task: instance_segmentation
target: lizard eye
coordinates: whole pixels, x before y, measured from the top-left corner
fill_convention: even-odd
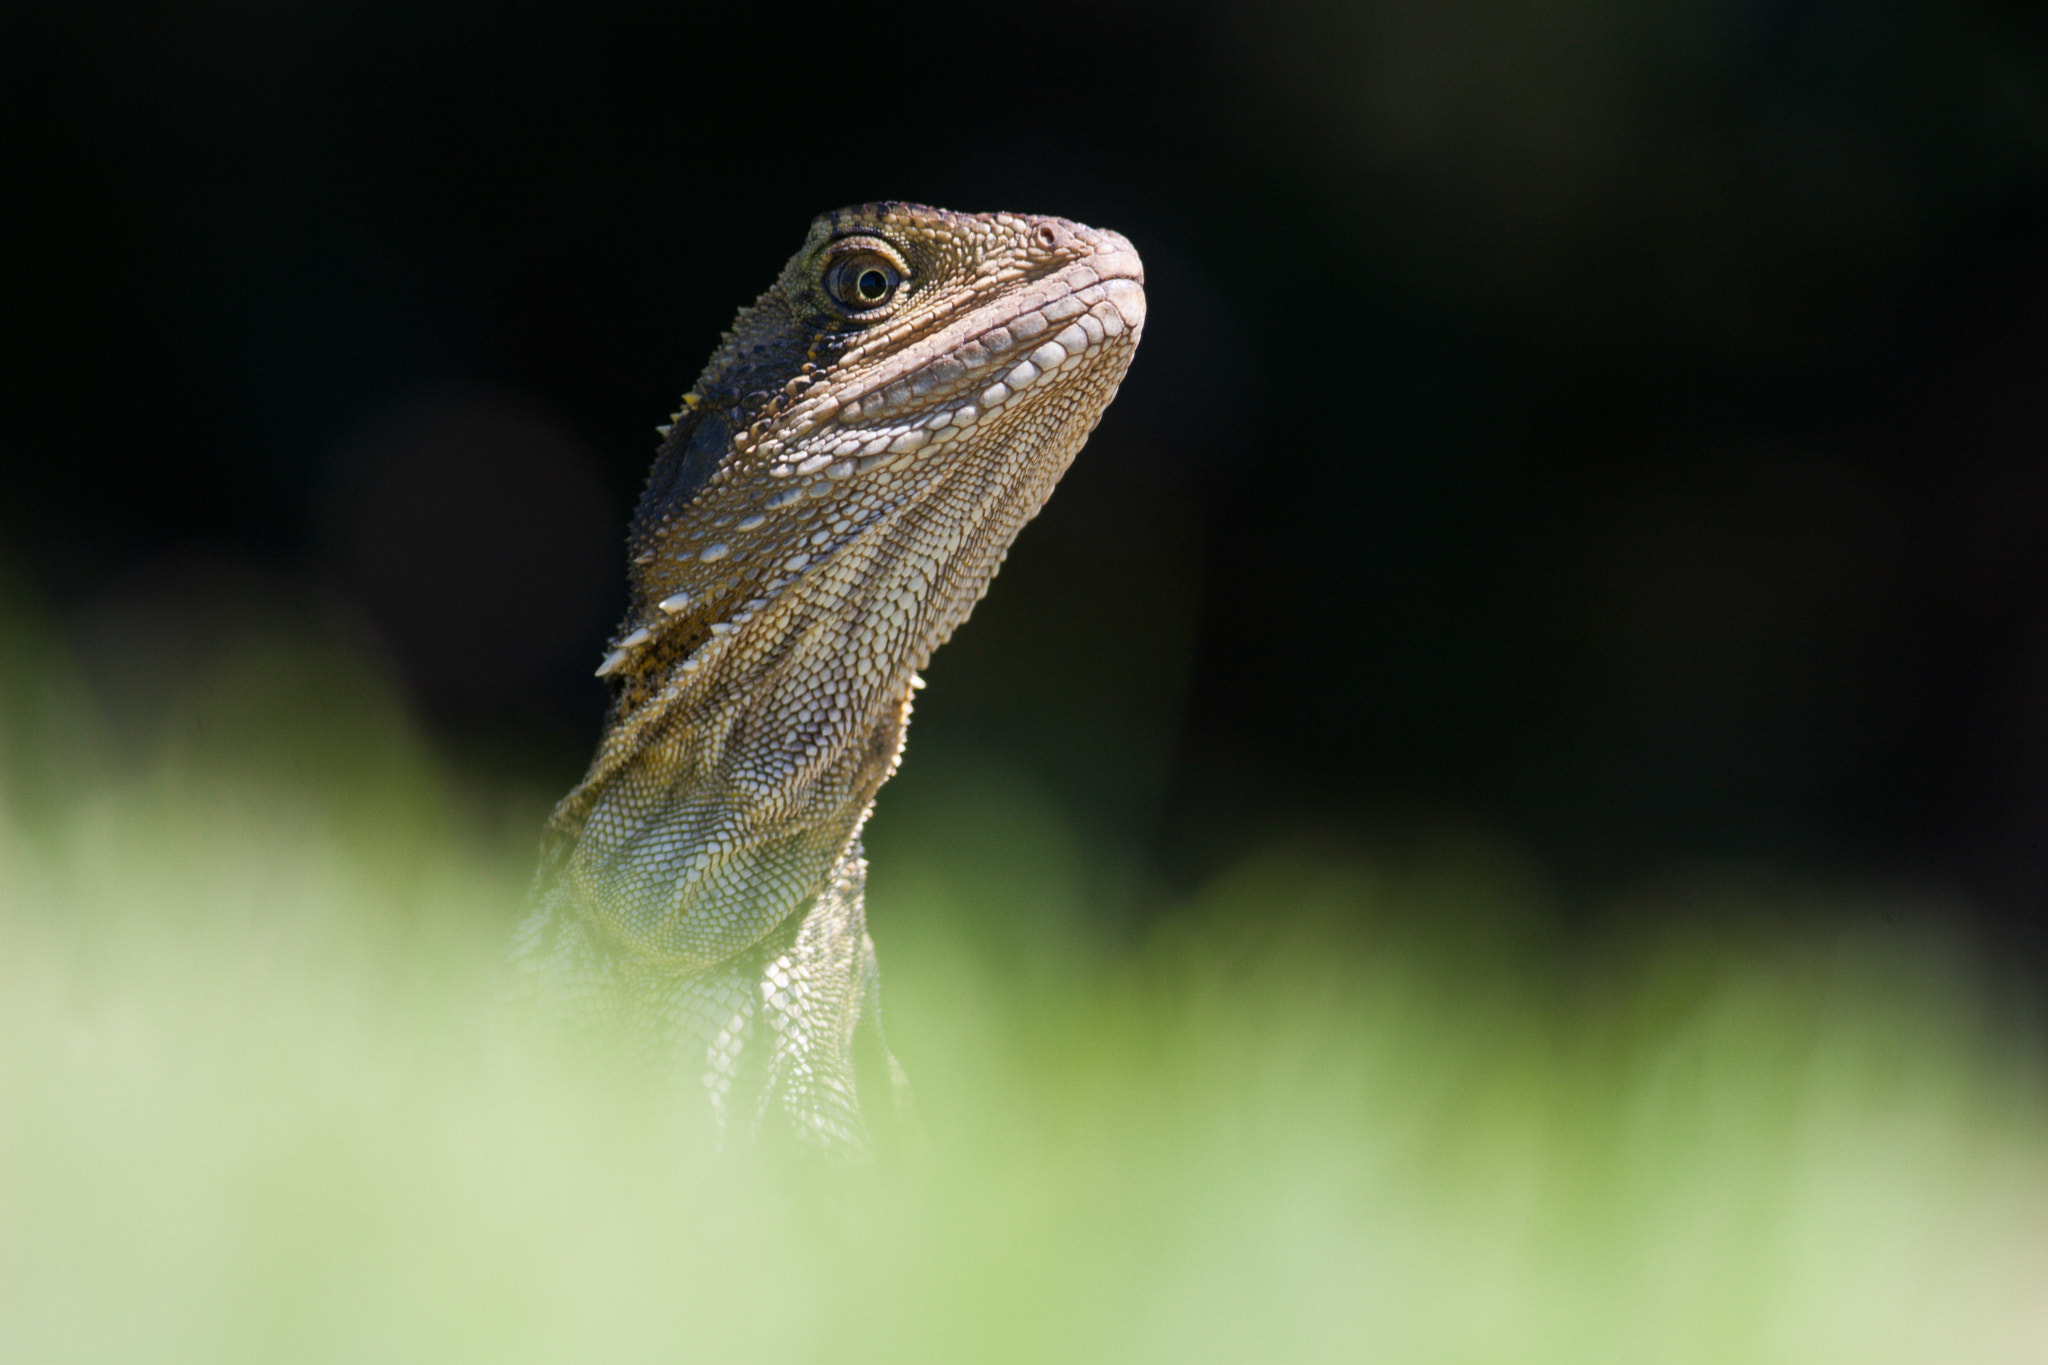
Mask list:
[[[862,312],[879,307],[891,300],[903,277],[893,262],[876,252],[857,252],[834,262],[825,273],[826,289],[841,306],[853,312]]]

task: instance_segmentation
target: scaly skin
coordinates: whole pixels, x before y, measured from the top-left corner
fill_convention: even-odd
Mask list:
[[[861,827],[901,752],[918,671],[981,597],[1019,529],[1036,513],[1110,402],[1139,340],[1145,309],[1140,260],[1122,236],[1054,218],[958,214],[901,203],[823,214],[773,287],[740,314],[667,430],[629,534],[633,604],[600,671],[616,689],[605,732],[586,778],[559,805],[548,824],[532,912],[514,940],[515,971],[526,992],[573,1028],[608,1028],[706,1088],[719,1135],[786,1133],[843,1151],[866,1142],[854,1061],[857,1044],[901,1102],[906,1090],[878,1029],[875,954],[863,924]]]

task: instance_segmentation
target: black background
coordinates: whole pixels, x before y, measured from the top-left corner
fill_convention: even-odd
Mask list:
[[[1023,775],[1167,886],[1188,886],[1272,834],[1309,826],[1368,841],[1416,825],[1472,829],[1525,850],[1575,908],[1683,867],[1715,865],[1961,898],[2004,949],[2048,966],[2048,33],[2035,5],[1458,0],[903,7],[190,1],[11,5],[5,58],[11,189],[1,562],[61,623],[108,693],[139,692],[234,603],[343,621],[386,658],[452,765],[485,778],[565,790],[594,742],[603,691],[588,675],[623,604],[622,530],[663,420],[736,309],[769,283],[817,210],[880,197],[1059,214],[1125,231],[1147,259],[1151,319],[1124,393],[969,627],[933,663],[902,785],[952,753]]]

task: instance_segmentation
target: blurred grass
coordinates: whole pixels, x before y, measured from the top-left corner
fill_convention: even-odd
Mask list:
[[[1101,857],[1043,797],[996,771],[924,754],[942,779],[882,805],[890,830],[871,893],[893,1040],[916,1080],[932,1139],[923,1156],[837,1184],[745,1154],[689,1161],[685,1102],[534,1042],[495,1007],[495,975],[549,793],[471,789],[442,768],[366,658],[321,629],[264,626],[166,672],[143,732],[102,715],[51,636],[18,614],[0,654],[0,1360],[750,1360],[2023,1361],[2048,1359],[2048,1098],[2037,1030],[1934,919],[1874,895],[1786,908],[1724,884],[1645,897],[1598,936],[1559,931],[1537,876],[1485,840],[1449,838],[1396,854],[1307,838],[1272,846],[1138,932],[1106,933],[1087,901]]]

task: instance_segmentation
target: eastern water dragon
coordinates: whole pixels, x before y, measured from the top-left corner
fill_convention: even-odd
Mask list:
[[[705,1092],[721,1139],[781,1136],[843,1152],[867,1143],[862,1089],[908,1093],[880,1035],[875,951],[865,929],[861,832],[878,789],[898,765],[919,670],[982,597],[1018,531],[1039,509],[1115,394],[1141,335],[1146,308],[1141,261],[1125,237],[1053,217],[961,214],[894,202],[822,214],[772,287],[739,315],[669,424],[628,533],[632,604],[600,668],[614,695],[590,771],[549,818],[531,912],[514,938],[517,989],[571,1030],[603,1030]]]

